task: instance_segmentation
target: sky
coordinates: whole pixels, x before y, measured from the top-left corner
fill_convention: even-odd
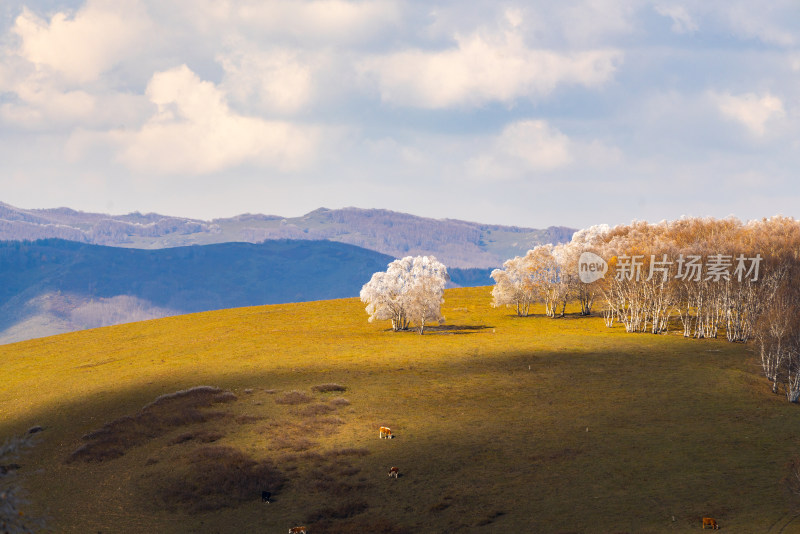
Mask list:
[[[664,0],[565,0],[561,1],[433,0],[3,0],[0,4],[0,201],[22,208],[61,207],[118,214],[136,211],[208,219],[250,212],[295,217],[321,207],[382,208],[424,216],[530,227],[610,225],[693,216],[736,217],[745,220],[775,215],[800,216],[800,4],[795,0]]]

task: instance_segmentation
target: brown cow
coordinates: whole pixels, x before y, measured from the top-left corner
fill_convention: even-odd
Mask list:
[[[707,525],[708,526],[712,529],[719,529],[719,527],[715,519],[707,517],[703,517],[702,520],[703,529],[705,529]]]
[[[399,468],[397,467],[391,467],[390,471],[389,472],[389,477],[391,477],[398,478],[399,470]]]
[[[289,529],[289,534],[307,534],[307,531],[306,526],[296,526],[298,527],[293,527]]]
[[[392,431],[388,427],[382,426],[381,426],[379,430],[379,438],[382,439],[385,437],[388,439],[392,439],[393,437]]]

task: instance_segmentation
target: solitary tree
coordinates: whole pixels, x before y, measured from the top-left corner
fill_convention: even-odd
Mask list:
[[[361,300],[367,304],[366,308],[370,322],[377,320],[391,320],[393,331],[407,330],[411,323],[418,325],[420,334],[424,332],[424,326],[432,321],[442,322],[441,307],[445,285],[449,279],[446,267],[433,256],[410,256],[390,262],[386,272],[374,273],[370,281],[362,287],[360,294]]]

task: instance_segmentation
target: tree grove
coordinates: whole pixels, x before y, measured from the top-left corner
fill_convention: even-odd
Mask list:
[[[627,332],[661,334],[676,328],[687,338],[716,338],[723,334],[729,342],[755,341],[764,373],[776,393],[782,388],[791,402],[800,402],[800,222],[790,218],[777,216],[744,223],[738,219],[688,218],[658,223],[636,222],[615,227],[599,226],[577,232],[570,243],[532,250],[525,257],[507,261],[503,272],[495,271],[494,305],[516,304],[520,315],[527,314],[531,302],[544,302],[547,314],[553,316],[551,298],[543,289],[554,284],[559,284],[567,298],[580,301],[582,314],[589,314],[595,297],[602,298],[605,325],[622,324]],[[578,257],[588,251],[607,262],[607,271],[603,277],[588,283],[578,281]],[[530,258],[549,250],[556,264],[537,264]]]

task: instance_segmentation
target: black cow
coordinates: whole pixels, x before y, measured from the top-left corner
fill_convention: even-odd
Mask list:
[[[270,503],[271,492],[266,491],[262,491],[262,502]]]

